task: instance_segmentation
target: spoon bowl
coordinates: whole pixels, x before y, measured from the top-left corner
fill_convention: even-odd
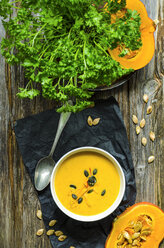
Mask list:
[[[35,172],[35,186],[38,191],[40,191],[42,190],[49,184],[51,175],[54,167],[55,166],[55,162],[52,158],[51,156],[47,156],[39,160],[39,161],[36,167]]]

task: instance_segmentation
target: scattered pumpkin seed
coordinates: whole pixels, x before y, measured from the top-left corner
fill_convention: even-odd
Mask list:
[[[54,232],[57,237],[61,236],[62,234],[63,236],[63,232],[59,230]]]
[[[93,121],[92,120],[91,116],[89,116],[87,120],[88,125],[91,126],[92,126]]]
[[[94,169],[93,171],[93,175],[96,175],[97,173],[97,169]]]
[[[157,26],[159,24],[159,20],[157,19],[156,19],[153,21],[155,26]]]
[[[141,130],[139,126],[136,126],[136,130],[137,136],[140,132],[140,130]]]
[[[101,193],[101,196],[104,196],[106,192],[105,188]]]
[[[36,212],[37,217],[41,220],[42,218],[42,211],[41,210],[37,210],[37,214]]]
[[[84,174],[87,178],[89,175],[89,174],[87,170],[84,170]]]
[[[138,119],[136,115],[133,115],[132,118],[134,124],[138,124]]]
[[[145,146],[146,146],[147,142],[147,140],[144,136],[141,141],[142,145]]]
[[[144,128],[146,123],[145,119],[142,119],[140,123],[140,127],[143,128]]]
[[[152,163],[155,159],[155,157],[153,155],[148,158],[148,163]]]
[[[143,100],[146,104],[148,102],[149,98],[147,94],[144,94],[143,96]]]
[[[81,196],[78,200],[78,204],[80,204],[83,200],[83,198]]]
[[[88,194],[93,192],[93,189],[92,189],[87,192]]]
[[[76,200],[77,198],[78,197],[74,194],[72,194],[72,198]]]
[[[51,229],[47,231],[47,235],[49,236],[54,234],[54,230]]]
[[[58,239],[58,240],[62,242],[63,241],[68,237],[65,235],[60,235]]]
[[[152,113],[152,106],[148,106],[147,111],[147,115]]]
[[[154,142],[155,138],[155,133],[151,131],[149,134],[150,140]]]
[[[44,229],[39,229],[36,234],[37,236],[41,236],[44,232]]]
[[[50,228],[51,227],[55,225],[57,221],[58,220],[51,220],[49,223]]]
[[[92,125],[94,125],[94,126],[98,124],[100,122],[100,118],[96,118],[92,121]]]
[[[68,185],[72,188],[76,189],[76,186],[72,184]]]

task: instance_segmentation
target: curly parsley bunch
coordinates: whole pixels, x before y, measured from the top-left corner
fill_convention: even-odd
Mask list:
[[[142,45],[141,41],[140,26],[140,17],[136,11],[127,10],[124,16],[111,23],[111,15],[126,7],[126,0],[107,0],[108,6],[105,12],[104,7],[104,1],[96,0],[24,0],[12,3],[6,0],[1,0],[0,5],[0,14],[3,18],[3,24],[9,37],[3,39],[1,43],[1,52],[9,64],[21,63],[25,70],[25,75],[29,80],[25,88],[20,88],[17,95],[22,98],[27,97],[31,99],[40,94],[45,98],[54,99],[66,103],[72,97],[76,103],[72,106],[66,104],[57,111],[70,111],[74,112],[82,110],[91,104],[90,99],[93,93],[88,89],[93,89],[99,86],[104,85],[108,86],[116,80],[132,71],[132,70],[122,68],[119,63],[112,59],[106,50],[109,48],[113,49],[123,42],[125,47],[133,50],[137,49]],[[41,84],[41,93],[38,89],[37,84]],[[12,12],[16,12],[16,17]],[[125,55],[122,52],[121,56]]]

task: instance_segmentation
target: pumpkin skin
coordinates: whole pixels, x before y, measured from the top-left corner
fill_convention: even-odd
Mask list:
[[[164,212],[157,206],[151,203],[147,202],[142,202],[134,205],[126,209],[116,220],[113,224],[113,226],[112,230],[107,239],[105,244],[105,248],[117,248],[118,239],[118,235],[126,228],[127,228],[129,221],[134,220],[139,216],[143,215],[147,215],[151,217],[152,221],[152,231],[150,235],[148,237],[146,241],[142,242],[141,248],[158,248],[160,243],[163,239],[164,237]]]
[[[139,0],[126,0],[126,8],[128,9],[135,10],[140,14],[141,20],[141,24],[140,28],[141,34],[142,46],[139,50],[135,51],[132,51],[132,53],[123,57],[119,57],[120,51],[120,50],[119,46],[113,50],[109,49],[108,50],[108,51],[113,59],[117,61],[121,64],[123,68],[130,69],[130,68],[136,70],[141,68],[147,65],[153,57],[155,49],[155,45],[154,34],[156,27],[153,21],[149,18],[145,7],[143,3]]]

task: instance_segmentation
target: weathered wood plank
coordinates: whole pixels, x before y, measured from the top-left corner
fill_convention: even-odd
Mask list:
[[[106,98],[112,95],[118,100],[123,115],[132,153],[135,169],[137,188],[137,202],[144,201],[149,201],[158,205],[164,210],[164,169],[163,165],[164,157],[164,117],[163,113],[164,105],[164,26],[164,4],[163,0],[154,0],[144,2],[151,18],[161,20],[155,35],[156,39],[156,51],[154,57],[147,67],[137,72],[129,82],[119,88],[106,93],[102,93],[95,98]],[[38,229],[44,227],[43,222],[36,218],[36,210],[40,208],[36,192],[24,167],[16,142],[14,133],[12,127],[14,120],[51,108],[55,106],[55,102],[50,102],[40,97],[32,101],[26,100],[21,100],[16,97],[18,86],[25,84],[22,67],[10,67],[6,65],[4,59],[0,56],[0,135],[1,139],[0,150],[1,162],[0,169],[1,171],[0,184],[1,189],[0,194],[1,203],[0,204],[0,231],[0,247],[5,248],[14,247],[19,248],[38,247],[51,248],[50,244],[46,235],[38,239],[35,234]],[[140,121],[143,116],[146,120],[146,126],[142,131],[139,136],[136,136],[134,125],[131,118],[133,114],[136,114]],[[145,92],[150,96],[149,104],[153,105],[153,111],[151,115],[146,115],[146,104],[143,109],[143,102],[142,97]],[[151,129],[156,133],[156,139],[154,143],[149,140],[148,136]],[[150,154],[155,154],[155,162],[149,165],[147,163],[147,159]],[[148,143],[146,147],[141,146],[141,137],[144,136],[148,138]],[[0,24],[0,40],[5,34],[1,22]],[[164,242],[160,247],[164,248]]]

